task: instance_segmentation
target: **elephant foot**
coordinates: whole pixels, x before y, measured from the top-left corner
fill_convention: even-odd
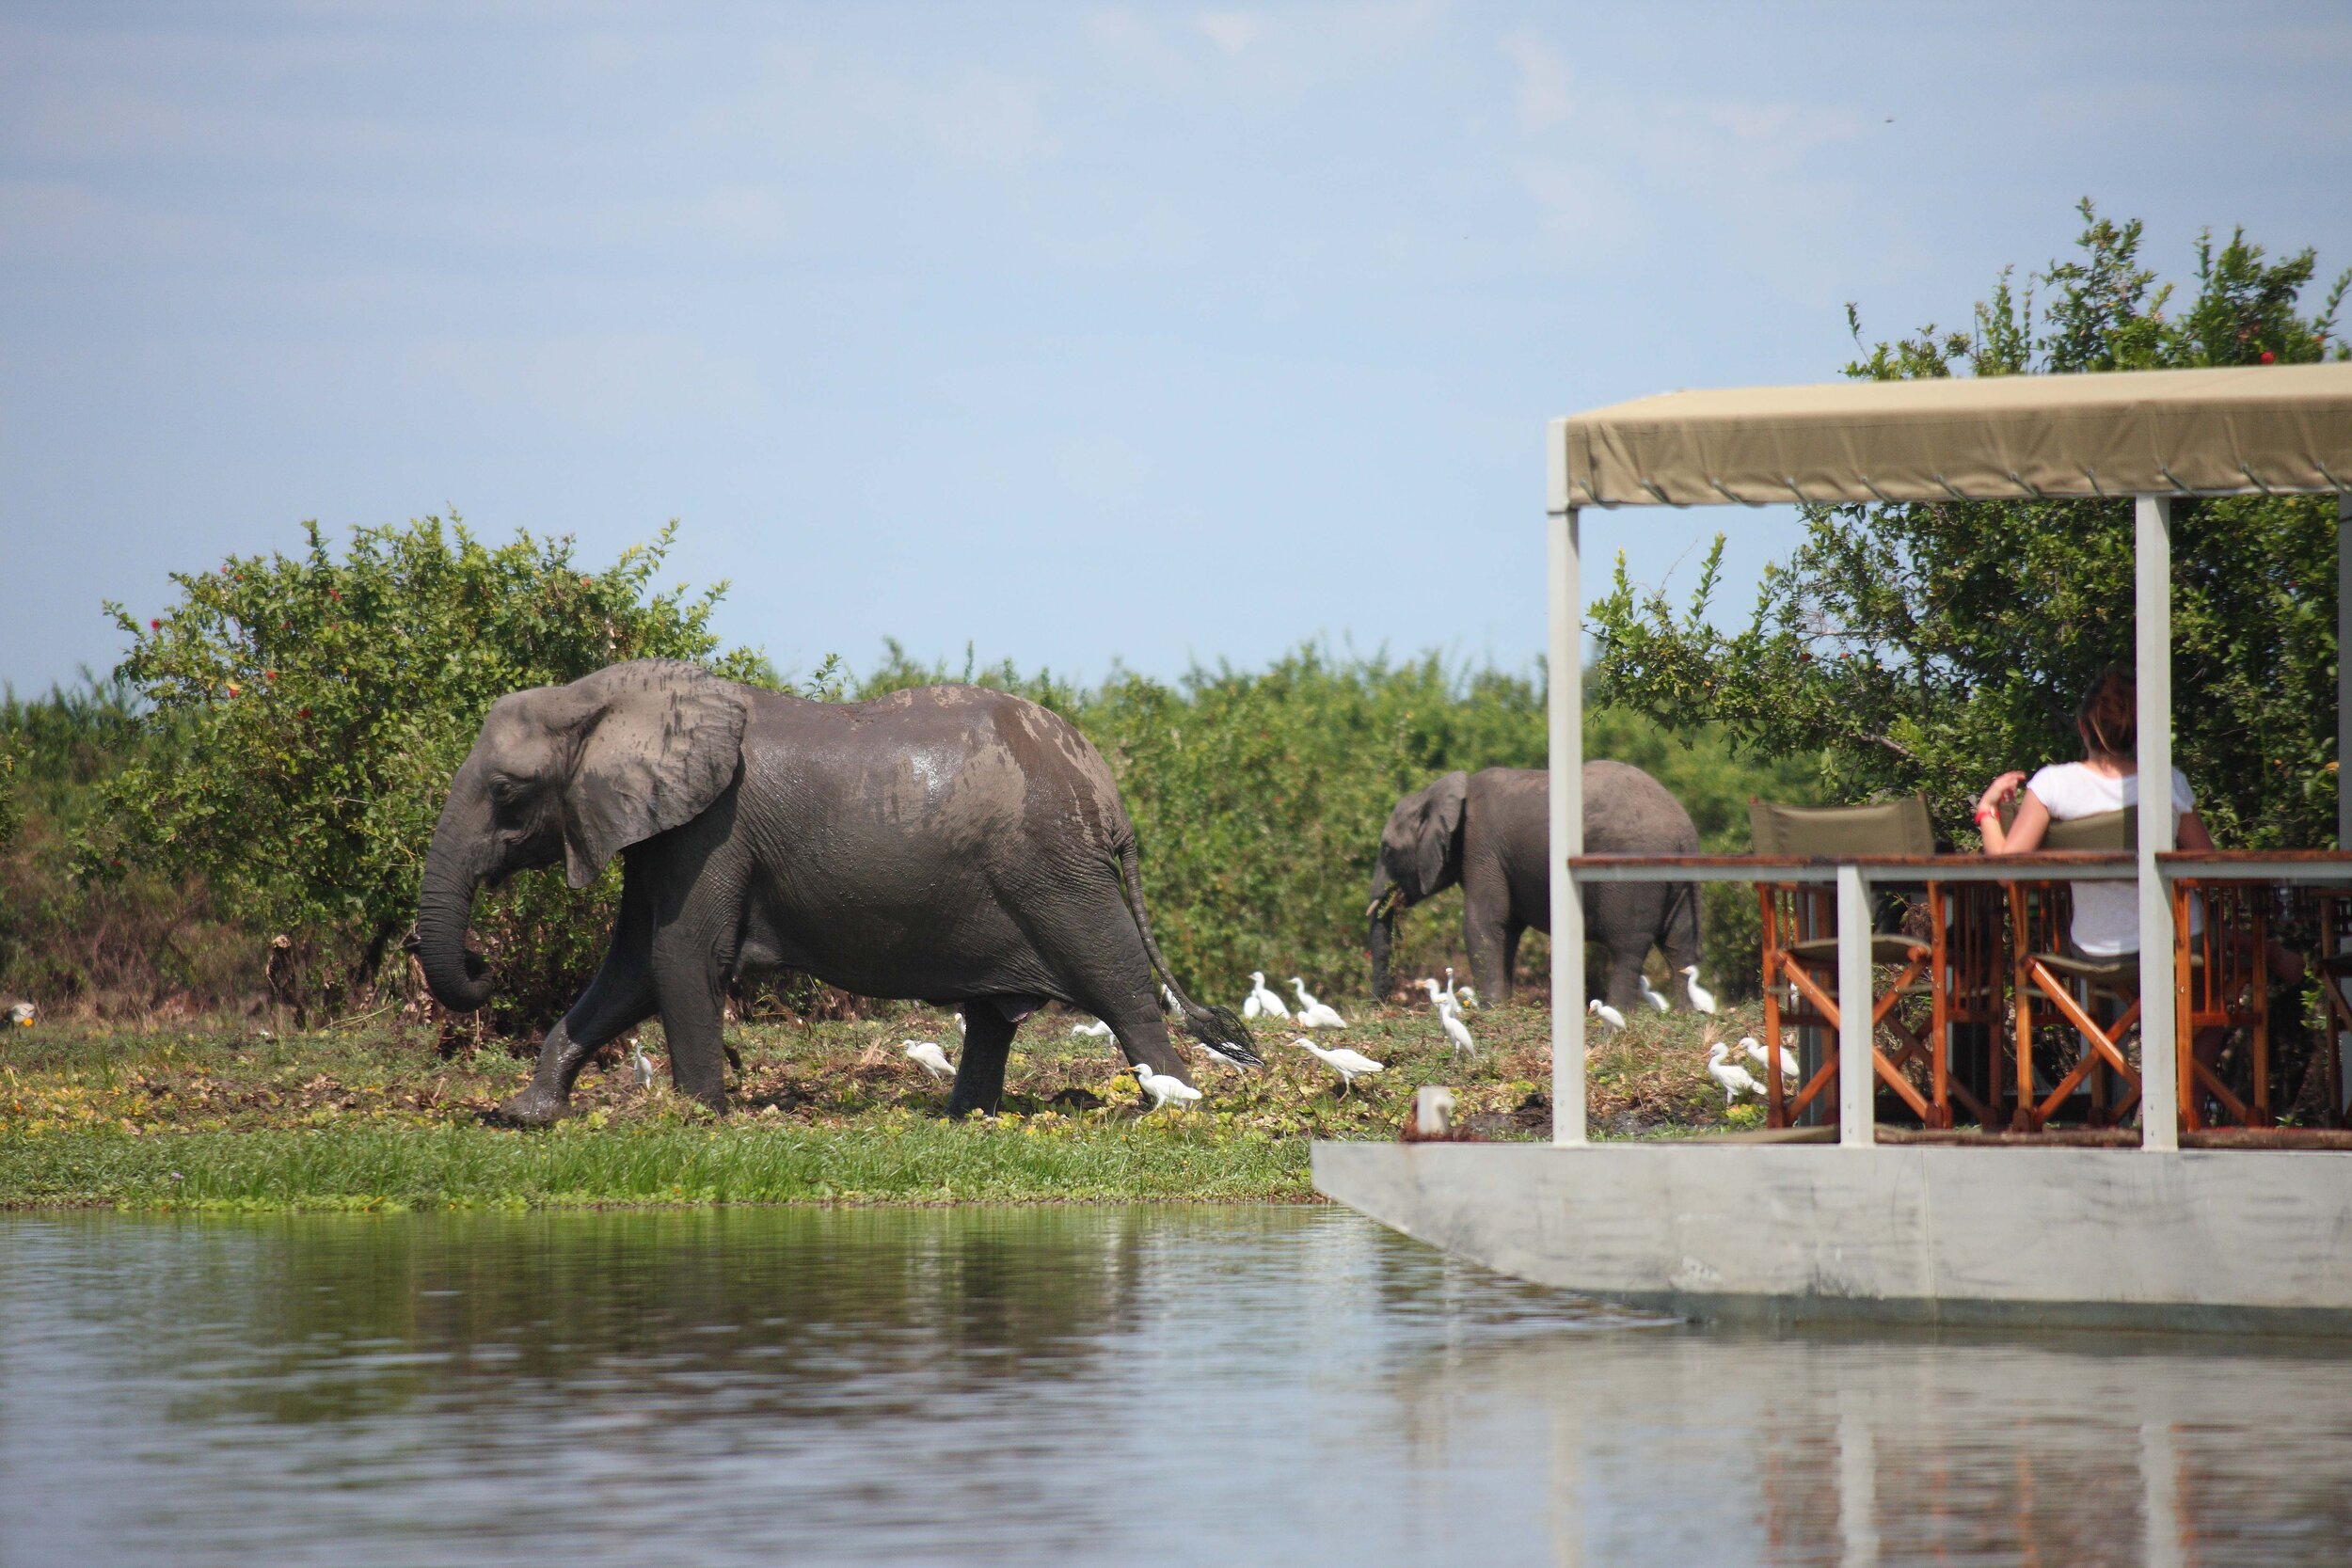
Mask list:
[[[550,1125],[560,1119],[567,1109],[566,1101],[533,1085],[503,1101],[489,1114],[489,1119],[502,1125],[521,1127],[541,1127]]]

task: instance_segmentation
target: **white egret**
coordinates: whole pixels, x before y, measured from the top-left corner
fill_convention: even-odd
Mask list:
[[[1298,1020],[1302,1027],[1310,1029],[1322,1028],[1343,1028],[1346,1026],[1344,1019],[1333,1008],[1324,1004],[1305,990],[1302,977],[1293,976],[1291,982],[1298,998]]]
[[[1444,993],[1440,989],[1438,981],[1433,978],[1424,977],[1415,983],[1425,989],[1433,1006],[1441,1009],[1445,1006]]]
[[[31,1001],[18,1001],[8,1007],[6,1017],[8,1025],[18,1027],[31,1027],[36,1018],[36,1006]]]
[[[1290,1011],[1279,995],[1265,987],[1263,972],[1251,972],[1252,990],[1243,1006],[1244,1018],[1277,1017],[1287,1020],[1291,1017]]]
[[[1292,1042],[1316,1057],[1341,1076],[1343,1094],[1349,1090],[1355,1077],[1380,1073],[1385,1069],[1385,1065],[1346,1047],[1326,1049],[1302,1037]]]
[[[1770,1055],[1763,1044],[1752,1037],[1741,1037],[1740,1046],[1757,1066],[1769,1071],[1771,1068]],[[1795,1053],[1784,1047],[1780,1054],[1780,1071],[1786,1084],[1794,1087],[1801,1080],[1801,1070],[1795,1059]]]
[[[1750,1093],[1762,1097],[1765,1086],[1744,1069],[1727,1062],[1731,1047],[1716,1040],[1709,1051],[1708,1070],[1710,1077],[1725,1090],[1726,1109],[1730,1108],[1740,1094]]]
[[[1450,1005],[1443,1005],[1438,1007],[1438,1016],[1444,1031],[1457,1052],[1475,1053],[1475,1041],[1454,1007]]]
[[[1454,970],[1450,966],[1445,969],[1445,981],[1444,993],[1450,1003],[1457,1008],[1464,1006],[1474,1007],[1478,1006],[1475,991],[1471,987],[1466,985],[1457,989],[1454,983]]]
[[[633,1037],[628,1041],[632,1057],[632,1070],[634,1078],[640,1089],[648,1089],[653,1085],[655,1075],[653,1066],[644,1052],[638,1039]]]
[[[1685,980],[1687,992],[1694,1009],[1702,1014],[1714,1015],[1718,1009],[1713,995],[1702,987],[1699,981],[1699,967],[1694,964],[1680,971]]]
[[[1637,984],[1644,1000],[1662,1014],[1671,1009],[1666,997],[1656,990],[1647,979],[1646,973],[1637,974]]]
[[[1098,1038],[1109,1037],[1113,1033],[1112,1027],[1105,1022],[1098,1020],[1089,1023],[1073,1024],[1070,1033],[1074,1037],[1087,1037]]]
[[[936,1079],[950,1079],[955,1075],[956,1068],[938,1044],[929,1041],[903,1040],[902,1044],[905,1054],[930,1075]]]
[[[1181,1008],[1175,994],[1170,987],[1164,983],[1160,986],[1160,994],[1163,1006],[1163,1010],[1171,1013],[1181,1013]]]
[[[1156,1110],[1172,1101],[1182,1105],[1200,1101],[1203,1092],[1173,1075],[1154,1072],[1148,1063],[1136,1063],[1133,1069],[1140,1089],[1152,1099],[1152,1110]]]
[[[1588,1012],[1602,1022],[1613,1033],[1626,1028],[1626,1019],[1622,1013],[1599,998],[1594,998],[1588,1006]]]

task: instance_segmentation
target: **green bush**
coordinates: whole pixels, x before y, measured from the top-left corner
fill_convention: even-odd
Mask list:
[[[79,840],[84,873],[103,880],[129,865],[204,879],[228,914],[255,929],[286,937],[273,959],[272,985],[296,1010],[341,1006],[376,981],[415,909],[417,875],[447,787],[492,701],[516,689],[567,681],[618,660],[652,656],[697,660],[736,678],[771,678],[763,659],[742,649],[722,655],[707,623],[724,585],[694,597],[651,586],[673,531],[593,572],[577,563],[568,536],[485,546],[457,522],[428,518],[409,525],[355,529],[340,555],[312,523],[304,552],[230,559],[215,572],[174,575],[180,602],[144,626],[108,606],[134,645],[118,674],[145,705],[142,746],[103,782]],[[500,1027],[534,1028],[559,1014],[595,966],[618,885],[615,874],[575,895],[557,878],[516,878],[478,908],[477,924],[501,970]]]

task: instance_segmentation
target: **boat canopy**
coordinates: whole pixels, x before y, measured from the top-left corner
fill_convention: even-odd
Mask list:
[[[2252,493],[2321,493],[2352,491],[2352,361],[2305,365],[1911,380],[1666,392],[1552,421],[1553,506],[1852,503]]]

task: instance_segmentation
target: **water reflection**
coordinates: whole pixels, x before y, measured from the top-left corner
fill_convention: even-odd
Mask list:
[[[1028,1210],[412,1217],[241,1223],[13,1217],[0,1232],[0,1561],[619,1561],[657,1555],[710,1561],[1229,1561],[1273,1557],[1387,1562],[2342,1561],[2352,1528],[2352,1360],[2334,1345],[2115,1337],[1752,1337],[1692,1330],[1580,1305],[1453,1263],[1342,1212],[1249,1209]]]

